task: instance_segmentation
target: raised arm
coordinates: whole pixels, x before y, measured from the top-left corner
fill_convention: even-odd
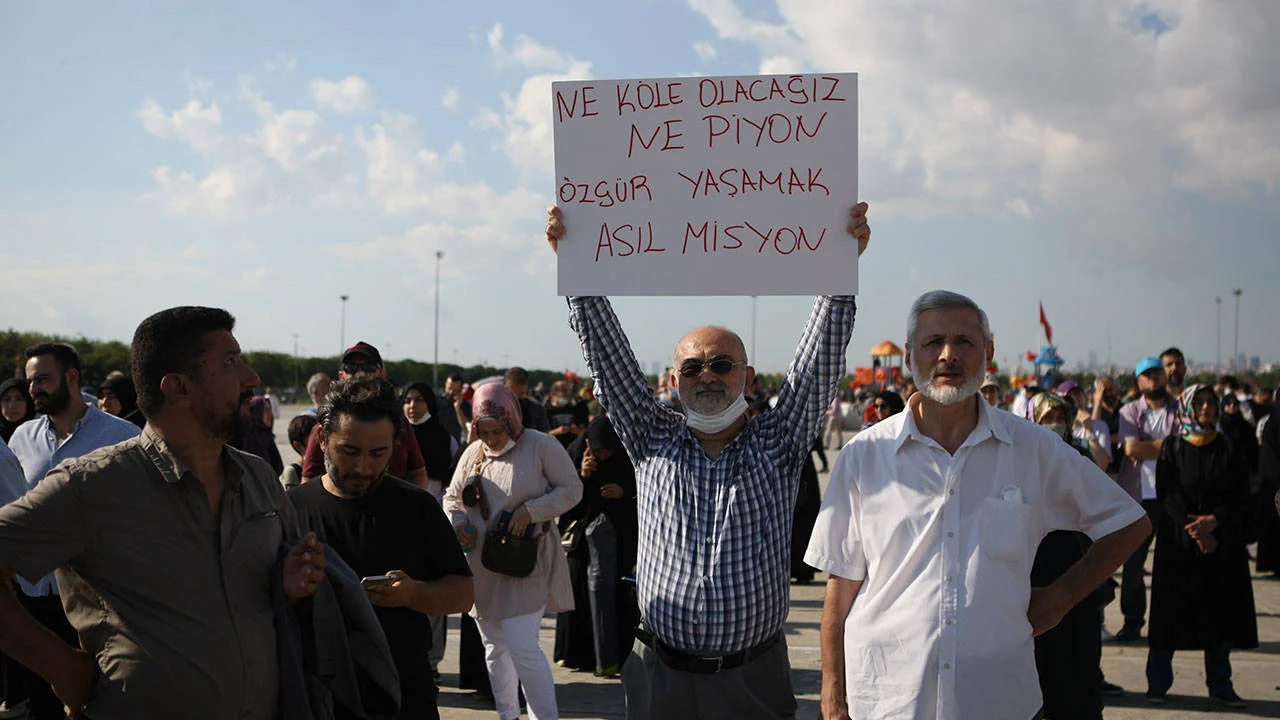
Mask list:
[[[856,307],[853,296],[824,296],[817,299],[792,362],[787,371],[779,391],[778,402],[772,413],[781,431],[789,434],[793,445],[808,447],[817,433],[824,414],[835,396],[837,382],[844,372],[847,346],[852,334]],[[860,256],[868,245],[871,231],[867,219],[868,204],[859,202],[850,212],[848,232],[858,242]]]
[[[601,406],[609,415],[620,438],[634,462],[638,464],[646,454],[647,444],[654,427],[661,423],[675,420],[656,401],[625,334],[607,298],[603,297],[570,297],[570,326],[578,335],[584,358],[595,381],[594,393]],[[547,239],[554,251],[566,232],[559,209],[553,206],[548,209]]]

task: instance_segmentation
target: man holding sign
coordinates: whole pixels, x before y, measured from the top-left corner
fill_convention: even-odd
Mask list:
[[[570,297],[571,319],[596,382],[594,393],[612,421],[636,469],[640,540],[636,573],[639,604],[643,620],[638,643],[622,672],[629,718],[790,718],[796,710],[783,627],[788,612],[791,523],[801,466],[836,390],[855,319],[853,296],[819,296],[780,390],[776,408],[747,421],[743,394],[755,377],[740,336],[722,327],[701,327],[690,332],[676,345],[671,383],[678,388],[687,416],[657,403],[607,297]],[[852,209],[847,227],[861,254],[871,238],[865,202]],[[566,230],[559,208],[550,208],[546,236],[555,251]]]

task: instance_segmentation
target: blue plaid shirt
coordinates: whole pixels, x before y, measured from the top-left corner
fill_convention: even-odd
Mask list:
[[[595,396],[607,412],[636,469],[639,521],[637,576],[639,606],[646,626],[667,645],[698,655],[730,654],[759,644],[781,630],[788,613],[792,521],[801,463],[808,453],[842,374],[856,308],[851,297],[819,297],[782,385],[775,408],[749,422],[715,460],[708,457],[686,424],[685,416],[658,405],[606,297],[570,297],[571,321],[595,380]]]

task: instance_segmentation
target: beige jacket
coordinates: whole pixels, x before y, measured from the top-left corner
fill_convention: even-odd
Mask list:
[[[443,507],[456,530],[470,523],[476,529],[476,542],[468,556],[474,579],[476,617],[497,620],[528,614],[545,607],[550,613],[575,609],[566,558],[554,522],[556,517],[574,507],[581,500],[582,484],[568,454],[556,439],[541,432],[526,428],[513,448],[499,457],[487,459],[481,471],[483,488],[493,522],[504,509],[514,512],[523,502],[538,528],[539,546],[538,561],[532,574],[524,579],[491,572],[481,562],[486,523],[481,517],[479,505],[468,509],[462,502],[462,491],[473,472],[477,455],[483,451],[483,442],[475,441],[464,450],[443,500]]]

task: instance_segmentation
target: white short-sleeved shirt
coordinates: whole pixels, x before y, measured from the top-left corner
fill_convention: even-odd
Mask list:
[[[1027,619],[1032,561],[1041,539],[1052,529],[1081,530],[1096,540],[1145,517],[1143,509],[1090,461],[1052,432],[978,401],[978,424],[953,457],[917,429],[911,409],[920,400],[916,397],[906,410],[860,433],[839,454],[805,558],[813,567],[863,583],[845,624],[846,685],[851,718],[1026,719],[1038,711],[1042,702],[1035,666],[1032,629]]]

